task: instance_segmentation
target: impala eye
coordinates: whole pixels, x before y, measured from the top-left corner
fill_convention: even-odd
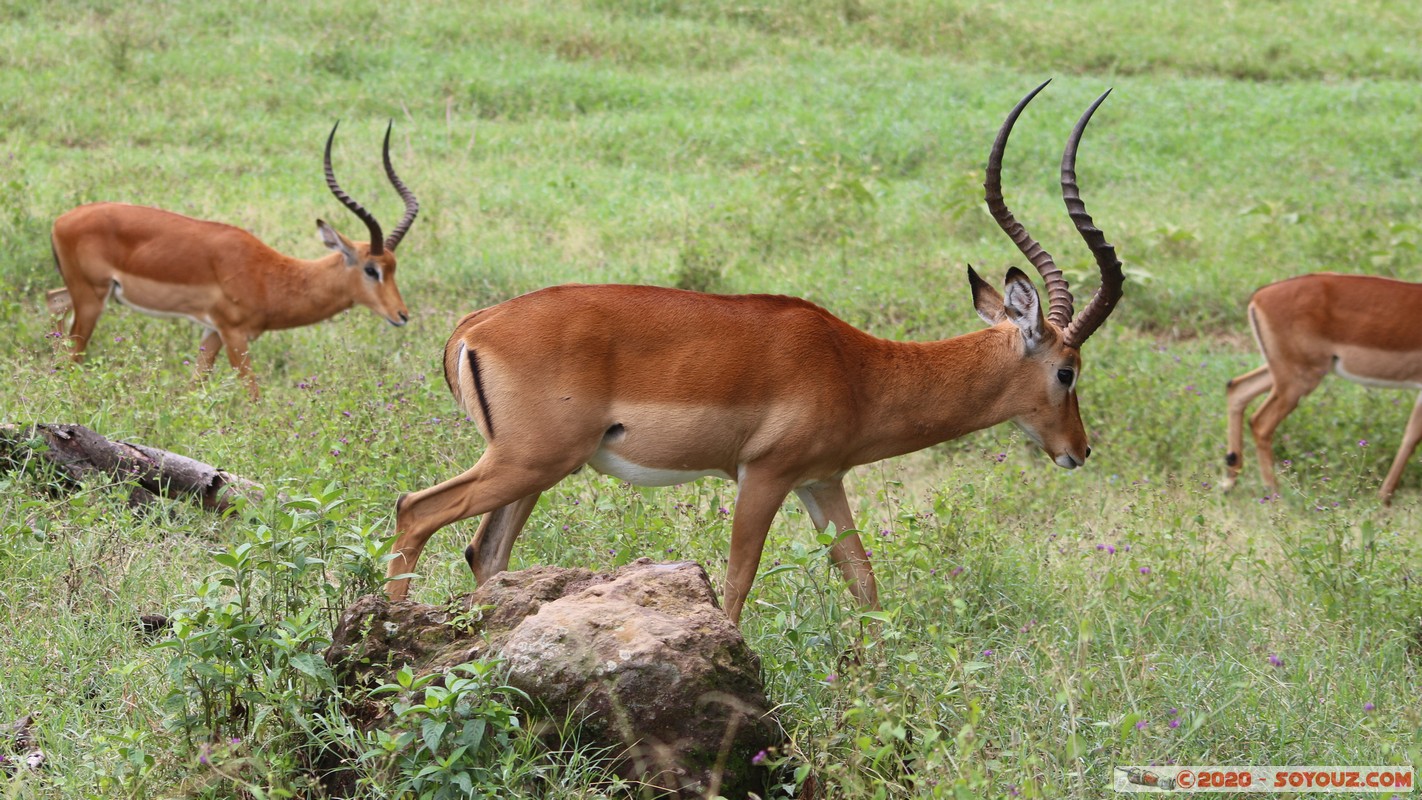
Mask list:
[[[1074,372],[1070,369],[1063,368],[1058,370],[1057,375],[1059,382],[1065,386],[1071,386],[1074,378]]]
[[[372,265],[366,265],[364,269],[365,274],[372,279],[378,281],[380,278],[380,272]]]

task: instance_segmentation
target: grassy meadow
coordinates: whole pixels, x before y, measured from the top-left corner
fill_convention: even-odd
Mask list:
[[[1328,379],[1279,430],[1280,496],[1264,498],[1251,446],[1237,491],[1222,495],[1226,380],[1259,364],[1242,312],[1251,290],[1276,279],[1325,269],[1422,279],[1422,6],[1376,1],[1169,4],[1121,0],[989,4],[936,0],[744,0],[528,0],[513,3],[315,2],[307,4],[0,0],[0,423],[67,422],[189,455],[266,484],[286,496],[222,520],[175,502],[136,512],[112,486],[61,494],[33,463],[0,473],[0,725],[32,712],[45,768],[0,772],[0,798],[316,797],[301,755],[316,741],[356,748],[368,797],[636,798],[574,745],[550,750],[508,721],[455,764],[421,740],[387,748],[344,729],[316,654],[345,602],[378,588],[397,493],[427,487],[473,465],[484,445],[443,386],[440,348],[463,313],[551,283],[628,282],[803,296],[881,337],[932,340],[977,329],[964,264],[997,282],[1021,258],[982,207],[982,165],[1003,116],[1032,85],[1055,79],[1018,122],[1003,169],[1007,203],[1071,276],[1080,308],[1095,285],[1094,265],[1060,204],[1057,164],[1072,122],[1100,91],[1115,87],[1082,142],[1077,168],[1086,204],[1127,266],[1126,298],[1087,346],[1079,394],[1094,453],[1084,469],[1061,471],[1008,425],[851,473],[849,491],[885,600],[877,640],[833,571],[803,509],[788,503],[775,523],[743,624],[790,739],[776,797],[1105,797],[1119,764],[1422,764],[1422,466],[1413,465],[1390,509],[1375,501],[1415,397]],[[267,334],[251,348],[264,399],[253,405],[223,358],[210,382],[192,381],[198,329],[113,308],[100,320],[87,364],[71,369],[42,298],[58,284],[47,239],[54,217],[83,202],[121,200],[239,225],[292,256],[324,255],[312,221],[320,216],[354,239],[366,232],[323,186],[320,147],[336,119],[335,169],[345,188],[391,227],[402,210],[379,165],[379,136],[394,119],[393,162],[423,208],[399,250],[398,280],[413,319],[398,331],[360,307],[314,327]],[[721,581],[735,485],[713,480],[647,491],[584,471],[544,495],[513,554],[513,568],[545,563],[607,569],[641,556],[699,561]],[[461,552],[476,522],[438,532],[423,556],[413,598],[439,603],[474,586]],[[178,636],[147,642],[132,626],[146,612],[174,615]]]

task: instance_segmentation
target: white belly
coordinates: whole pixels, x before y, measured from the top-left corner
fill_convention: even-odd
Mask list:
[[[147,315],[164,318],[187,319],[209,330],[215,329],[211,319],[204,315],[174,311],[160,310],[146,307],[142,305],[125,295],[121,280],[113,280],[110,296],[115,302]]]
[[[730,475],[718,469],[702,470],[679,470],[639,465],[627,460],[603,447],[598,450],[588,461],[588,465],[598,472],[618,478],[634,485],[651,487],[675,485],[689,482],[705,476],[713,476],[730,479]]]
[[[1354,372],[1350,370],[1346,357],[1339,357],[1334,364],[1334,372],[1341,377],[1359,384],[1372,387],[1417,389],[1422,388],[1422,384],[1415,380],[1373,376],[1362,371]]]

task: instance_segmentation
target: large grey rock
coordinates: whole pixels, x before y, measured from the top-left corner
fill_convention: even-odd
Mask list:
[[[783,735],[764,695],[759,660],[722,612],[704,570],[697,563],[655,563],[644,559],[604,575],[578,569],[543,567],[497,575],[465,600],[465,609],[482,609],[473,622],[452,626],[447,611],[409,602],[391,603],[378,596],[363,597],[345,613],[326,656],[346,683],[386,682],[393,671],[409,663],[421,675],[477,658],[502,657],[509,668],[508,682],[528,693],[536,711],[557,720],[581,719],[580,741],[618,753],[619,773],[688,797],[715,792],[734,798],[761,791],[770,775],[752,763],[757,752],[782,744]],[[380,725],[389,709],[367,708],[368,724]]]

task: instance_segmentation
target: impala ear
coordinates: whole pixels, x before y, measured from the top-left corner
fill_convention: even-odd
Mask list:
[[[338,232],[323,220],[317,218],[316,222],[321,240],[327,248],[341,253],[348,267],[356,266],[359,262],[355,246],[352,242]]]
[[[1046,331],[1038,293],[1030,279],[1019,268],[1011,267],[1007,274],[1003,306],[1005,314],[1021,331],[1025,347],[1030,352],[1036,349],[1044,342]]]
[[[995,325],[1005,319],[1004,302],[1001,294],[978,275],[969,264],[967,268],[968,277],[972,291],[975,308],[980,318],[989,325]]]

